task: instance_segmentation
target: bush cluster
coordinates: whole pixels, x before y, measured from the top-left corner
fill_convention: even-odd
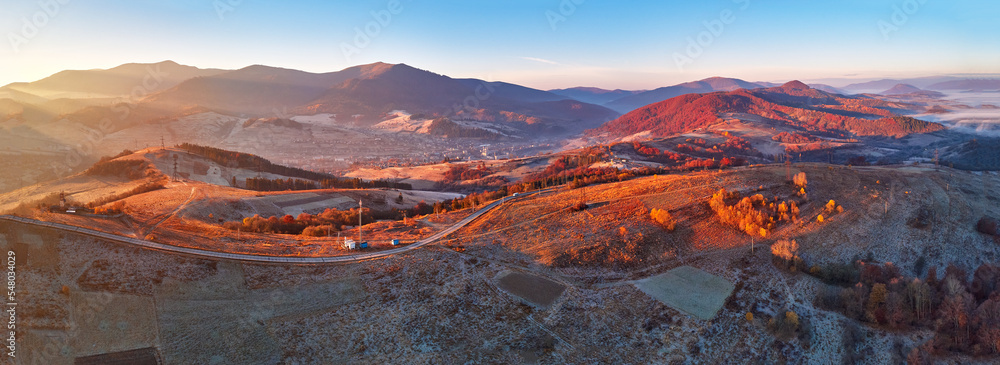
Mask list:
[[[114,160],[109,157],[105,157],[85,171],[84,174],[92,176],[113,176],[126,178],[130,180],[136,180],[151,176],[155,174],[155,170],[151,169],[151,165],[147,161],[141,160]]]
[[[797,221],[799,214],[799,209],[795,200],[781,201],[776,197],[769,201],[760,194],[741,198],[737,192],[730,193],[723,188],[712,196],[709,201],[710,208],[715,212],[722,222],[735,227],[751,236],[767,237],[770,231],[774,229],[780,221]],[[738,201],[730,206],[726,201]]]

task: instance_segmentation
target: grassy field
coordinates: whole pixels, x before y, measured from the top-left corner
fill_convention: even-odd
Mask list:
[[[775,268],[767,245],[778,239],[793,238],[800,242],[800,255],[814,263],[844,262],[870,254],[875,261],[892,261],[904,271],[912,271],[919,256],[940,270],[951,261],[966,269],[1000,258],[1000,245],[974,231],[975,221],[984,214],[1000,216],[995,200],[1000,190],[996,176],[920,168],[848,168],[798,164],[791,170],[807,172],[809,203],[802,205],[802,220],[780,226],[751,253],[749,235],[721,223],[704,202],[718,188],[751,192],[785,193],[783,166],[650,177],[551,193],[513,202],[483,217],[448,241],[384,259],[337,265],[271,265],[199,260],[122,246],[62,232],[35,229],[18,224],[0,222],[0,249],[18,252],[19,341],[26,363],[71,364],[75,358],[130,347],[155,347],[167,363],[610,363],[822,363],[862,357],[873,363],[905,362],[905,352],[926,340],[926,333],[888,331],[855,325],[840,314],[814,307],[813,300],[824,285],[813,277]],[[716,290],[708,310],[723,302],[707,321],[645,293],[635,282],[684,266],[690,266],[734,285],[730,295]],[[777,338],[767,321],[789,310],[795,311],[810,330],[789,338]],[[687,289],[673,296],[692,299],[696,289],[719,287],[683,275],[666,280]],[[668,209],[678,220],[678,230],[669,233],[648,219],[652,208]],[[815,218],[831,198],[845,209],[819,224]],[[909,223],[923,207],[935,213],[921,229]],[[455,216],[426,218],[429,225],[447,225]],[[564,209],[582,199],[590,208],[575,213]],[[545,290],[535,277],[558,283]],[[207,240],[192,233],[177,239]],[[532,306],[525,301],[547,302],[547,306]],[[857,333],[853,340],[845,340],[844,333]],[[163,227],[180,224],[168,218]],[[970,359],[944,359],[967,364]]]
[[[643,292],[672,307],[695,316],[703,320],[709,320],[714,317],[734,289],[734,285],[726,280],[689,266],[683,266],[671,270],[663,274],[641,280],[635,285]]]
[[[1000,258],[996,244],[980,238],[973,228],[982,215],[1000,216],[1000,183],[995,175],[982,176],[950,169],[864,167],[860,168],[814,164],[796,164],[790,170],[791,174],[805,172],[808,177],[808,200],[800,205],[801,217],[797,222],[782,223],[765,238],[753,238],[730,226],[722,225],[707,204],[708,198],[722,187],[746,196],[761,193],[767,198],[792,196],[797,189],[785,180],[786,171],[782,165],[676,175],[653,176],[571,190],[564,189],[529,200],[515,202],[488,214],[458,232],[468,240],[458,240],[471,254],[483,257],[498,257],[525,265],[539,263],[560,269],[567,275],[586,276],[600,280],[620,278],[627,273],[661,265],[676,266],[707,253],[749,249],[752,243],[759,249],[781,239],[797,239],[801,256],[817,264],[852,261],[870,254],[877,260],[893,262],[905,269],[911,269],[920,256],[929,262],[956,262],[973,269],[983,262]],[[649,212],[654,208],[668,210],[677,219],[677,230],[669,233],[650,219]],[[844,213],[827,215],[824,224],[815,221],[829,199],[844,207]],[[932,224],[922,229],[909,224],[922,208],[932,212]],[[588,209],[575,212],[568,208],[579,202],[587,202]]]

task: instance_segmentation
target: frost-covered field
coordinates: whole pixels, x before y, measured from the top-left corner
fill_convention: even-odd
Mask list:
[[[910,349],[930,338],[922,331],[891,332],[867,326],[812,304],[823,284],[811,276],[775,269],[765,242],[758,241],[753,254],[736,230],[718,225],[699,203],[683,203],[718,188],[701,182],[710,180],[735,189],[769,184],[785,175],[779,168],[694,175],[653,177],[561,193],[553,193],[512,204],[486,219],[496,231],[458,231],[464,237],[384,259],[331,266],[256,265],[189,258],[102,242],[62,232],[39,230],[11,223],[0,224],[0,250],[17,252],[20,338],[28,363],[71,364],[75,357],[152,346],[167,363],[605,363],[628,364],[669,363],[902,363]],[[797,238],[803,255],[816,264],[842,262],[870,254],[878,261],[892,261],[905,271],[913,270],[913,259],[925,254],[928,266],[956,262],[965,268],[995,259],[1000,246],[972,231],[970,220],[998,209],[980,201],[982,182],[949,170],[934,172],[924,168],[843,170],[803,166],[809,175],[811,200],[834,199],[846,209],[820,224],[810,217],[821,211],[821,204],[803,205],[803,221],[776,231],[775,236]],[[523,242],[506,242],[527,235],[558,236],[568,248],[576,236],[559,229],[586,226],[590,219],[611,218],[617,194],[626,194],[631,205],[665,206],[676,211],[683,229],[699,229],[727,242],[652,251],[659,259],[620,266],[555,267],[541,263]],[[694,267],[733,283],[734,289],[712,320],[703,320],[667,306],[634,286],[634,282],[682,266]],[[519,273],[545,278],[565,287],[548,306],[531,306],[497,286],[504,273]],[[570,216],[545,202],[583,195],[592,203],[608,202]],[[907,224],[921,207],[937,212],[929,228],[914,228]],[[770,322],[794,312],[798,326],[784,334]],[[608,240],[622,234],[613,228],[608,233],[592,232],[590,240]],[[672,238],[642,242],[671,246]],[[507,218],[524,221],[523,225],[505,225]],[[997,187],[990,180],[985,189],[992,195]],[[646,227],[646,235],[669,235]],[[577,225],[562,224],[568,217],[579,221]],[[540,213],[524,222],[527,211]],[[678,188],[665,194],[661,185]],[[693,189],[691,195],[677,194],[682,189]],[[991,359],[958,359],[964,363]]]

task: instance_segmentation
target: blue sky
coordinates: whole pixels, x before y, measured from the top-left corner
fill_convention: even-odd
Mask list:
[[[358,64],[380,61],[406,64],[454,77],[471,77],[507,81],[544,89],[579,86],[635,89],[652,88],[714,76],[738,77],[750,81],[784,81],[795,79],[903,77],[961,73],[1000,73],[1000,3],[983,1],[903,0],[792,1],[788,0],[624,1],[591,0],[501,0],[459,1],[400,0],[395,14],[389,11],[390,1],[263,1],[253,0],[93,1],[46,0],[5,2],[0,24],[6,42],[0,43],[0,84],[35,80],[64,69],[108,68],[127,62],[156,62],[168,59],[195,67],[234,68],[260,64],[318,72],[334,71]],[[355,43],[358,28],[364,33],[367,26],[369,42]],[[59,4],[57,11],[50,17],[41,4]],[[371,13],[391,14],[384,27]],[[358,50],[347,57],[344,44]]]

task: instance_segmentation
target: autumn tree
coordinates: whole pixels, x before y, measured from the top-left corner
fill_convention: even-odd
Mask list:
[[[925,282],[923,282],[919,279],[913,279],[907,286],[905,293],[905,300],[910,306],[917,320],[920,321],[924,320],[930,310],[931,304],[931,287]]]
[[[969,342],[971,335],[971,314],[974,308],[974,300],[971,295],[962,288],[954,279],[950,277],[944,281],[953,289],[961,288],[952,294],[946,294],[938,308],[938,318],[935,331],[937,332],[935,339],[939,348],[951,351],[966,352],[969,348]]]
[[[877,283],[872,286],[866,307],[866,318],[869,322],[878,323],[884,323],[885,321],[884,315],[885,313],[883,306],[888,297],[888,293],[885,284]]]
[[[908,322],[911,316],[904,302],[903,295],[894,291],[890,291],[887,296],[884,307],[886,323],[893,328],[899,328]]]
[[[655,208],[650,211],[650,216],[653,221],[659,224],[669,231],[673,232],[676,227],[676,221],[672,215],[666,210],[662,209]]]
[[[800,172],[796,174],[795,174],[793,178],[793,182],[795,186],[801,189],[802,189],[806,188],[807,184],[807,178],[805,172]]]
[[[933,346],[932,341],[929,341],[923,345],[912,348],[908,354],[906,359],[908,365],[929,365],[933,364],[931,357],[931,350],[933,350]]]
[[[869,292],[862,283],[857,283],[855,286],[843,289],[840,294],[841,303],[844,305],[844,313],[847,317],[857,319],[863,319],[865,310],[865,305]]]
[[[799,246],[795,240],[779,240],[771,246],[771,249],[775,264],[780,267],[785,268],[793,267],[799,259],[797,255]]]
[[[976,333],[977,344],[976,353],[983,355],[993,355],[1000,354],[1000,294],[994,294],[977,308],[974,314],[974,325],[979,328]]]

